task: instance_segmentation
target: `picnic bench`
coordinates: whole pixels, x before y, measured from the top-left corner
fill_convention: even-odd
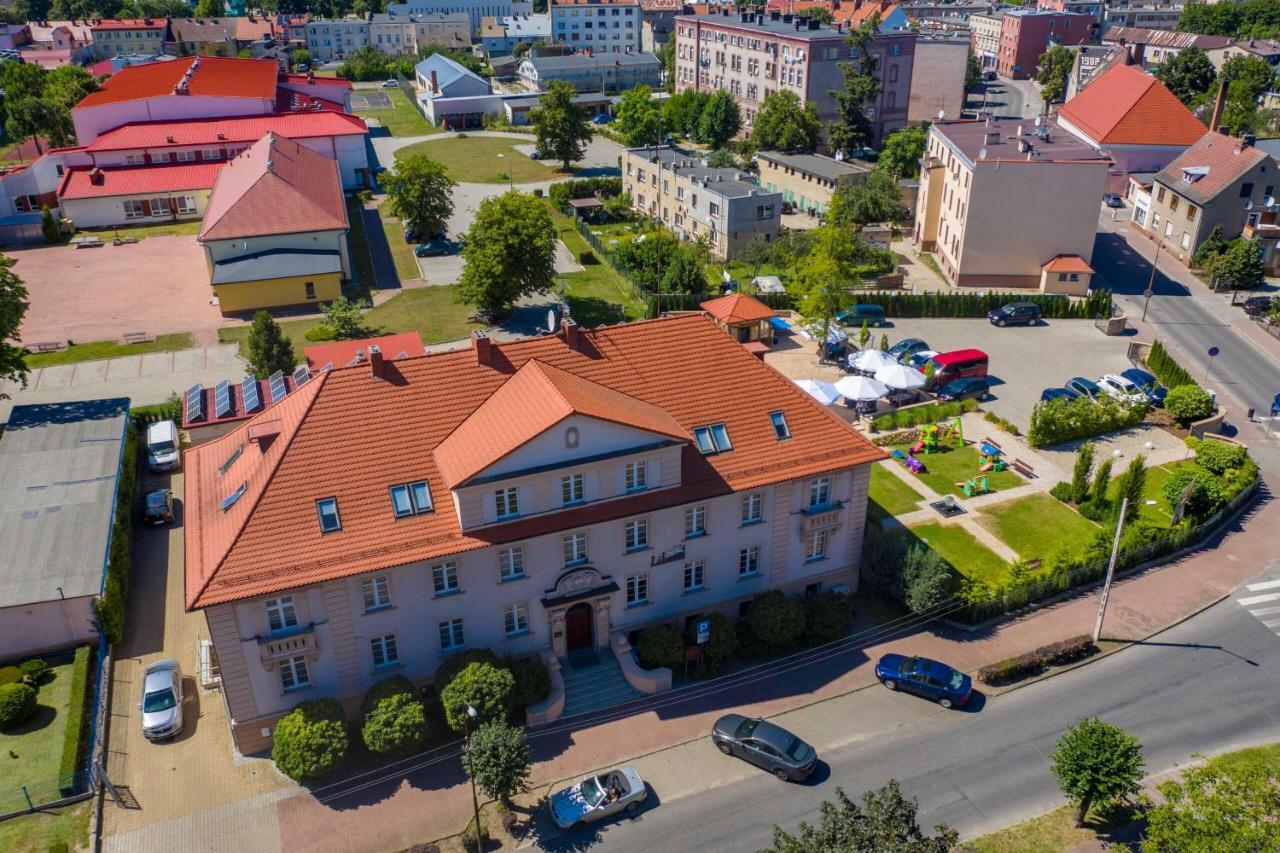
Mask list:
[[[983,437],[979,446],[985,445],[990,447],[1001,453],[1004,453],[1002,446],[997,442],[988,437]]]
[[[70,242],[78,249],[89,247],[88,248],[105,246],[105,243],[99,237],[93,236],[82,236],[73,238]]]
[[[60,351],[66,348],[67,345],[65,341],[49,341],[45,342],[38,342],[24,345],[26,349],[33,354],[48,353]]]
[[[124,344],[137,344],[151,342],[155,340],[155,336],[143,331],[137,331],[122,334],[122,340]]]
[[[1028,479],[1036,479],[1033,467],[1021,459],[1015,459],[1012,463],[1010,467],[1023,476]]]

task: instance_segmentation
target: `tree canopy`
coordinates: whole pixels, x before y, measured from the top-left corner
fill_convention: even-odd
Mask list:
[[[1181,101],[1189,106],[1200,96],[1208,92],[1213,85],[1217,76],[1214,67],[1203,50],[1191,46],[1160,64],[1154,75]]]
[[[451,193],[456,184],[448,175],[444,165],[425,154],[416,154],[397,160],[393,169],[381,176],[380,180],[387,192],[392,212],[422,240],[429,239],[445,229],[453,210]]]
[[[1218,3],[1190,2],[1184,6],[1178,18],[1177,27],[1178,31],[1209,35],[1219,35],[1237,38],[1271,39],[1280,38],[1280,5],[1273,0],[1242,0],[1238,3]]]
[[[28,369],[24,360],[25,349],[17,343],[21,324],[28,307],[28,293],[24,281],[12,270],[15,260],[0,254],[0,379],[20,382],[26,388]]]
[[[653,99],[653,93],[651,87],[641,84],[624,92],[617,107],[615,127],[624,137],[629,146],[634,147],[657,144],[659,140],[659,127],[661,115],[661,108]]]
[[[462,301],[476,306],[491,317],[505,313],[517,299],[525,295],[548,289],[554,280],[555,232],[550,215],[541,200],[517,190],[483,200],[467,235],[463,255],[466,263],[456,292]]]
[[[966,58],[965,87],[966,91],[976,88],[982,82],[982,69],[977,56],[974,51],[970,49]]]
[[[509,804],[511,795],[527,791],[531,762],[530,750],[523,730],[509,725],[499,719],[481,724],[474,732],[462,757],[464,769],[486,795]]]
[[[790,90],[782,89],[767,96],[756,115],[750,137],[751,142],[760,150],[775,150],[791,153],[813,153],[822,129],[813,100],[802,104],[798,95]]]
[[[538,149],[553,159],[561,161],[564,171],[569,171],[571,163],[581,160],[591,136],[586,108],[575,103],[577,92],[573,85],[563,80],[555,80],[550,83],[540,100],[540,107],[530,111],[530,119],[535,129]]]
[[[664,107],[662,124],[665,133],[680,137],[693,138],[697,133],[702,113],[710,97],[710,93],[699,90],[687,89],[671,96]]]
[[[843,61],[840,65],[845,87],[830,92],[836,100],[836,119],[828,125],[828,143],[834,151],[850,154],[871,144],[874,134],[874,124],[869,111],[874,105],[882,89],[879,77],[879,56],[869,49],[880,29],[880,17],[877,13],[858,27],[850,30],[845,40],[858,58],[857,64]]]
[[[291,341],[284,335],[279,325],[266,310],[259,310],[254,316],[248,340],[250,370],[257,378],[266,378],[278,371],[289,373],[295,368],[295,358]]]
[[[888,173],[896,180],[900,178],[916,178],[919,174],[920,160],[924,153],[927,139],[927,131],[920,127],[906,127],[891,133],[885,140],[877,162],[876,170]]]
[[[1186,770],[1181,780],[1173,780],[1160,784],[1161,804],[1149,804],[1145,812],[1147,827],[1142,849],[1148,853],[1163,851],[1224,850],[1280,850],[1280,822],[1275,819],[1280,813],[1280,779],[1274,770],[1245,763],[1234,765],[1214,758],[1205,765]]]
[[[1048,110],[1048,105],[1065,97],[1068,82],[1075,58],[1075,52],[1063,45],[1054,45],[1039,57],[1036,80],[1040,87],[1041,95]]]
[[[849,183],[838,186],[827,213],[827,218],[830,223],[848,226],[897,221],[901,219],[905,214],[896,180],[886,171],[877,169],[867,176],[865,181],[858,183]]]
[[[835,314],[855,303],[855,288],[863,280],[891,270],[897,260],[892,252],[876,249],[862,239],[846,224],[830,221],[827,225],[814,230],[809,250],[796,263],[788,288],[793,298],[798,298],[801,315],[821,322],[821,340],[825,341]]]
[[[864,793],[861,804],[854,803],[840,786],[835,789],[836,802],[822,801],[817,825],[801,822],[795,835],[775,826],[773,844],[765,853],[876,853],[883,850],[904,853],[946,853],[958,842],[958,832],[945,825],[934,826],[934,836],[926,835],[919,826],[917,819],[918,803],[904,796],[897,781],[891,779],[882,789]]]
[[[1084,719],[1072,726],[1058,739],[1055,752],[1051,754],[1052,771],[1065,795],[1078,806],[1077,823],[1082,823],[1092,805],[1109,805],[1139,792],[1144,763],[1141,746],[1135,737],[1121,728],[1094,717]]]
[[[700,115],[698,124],[697,141],[714,149],[723,147],[737,133],[741,126],[741,116],[737,101],[729,91],[721,89],[714,92],[707,101]]]

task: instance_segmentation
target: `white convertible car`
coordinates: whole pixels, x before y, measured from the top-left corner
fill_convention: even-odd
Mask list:
[[[586,777],[577,783],[552,795],[550,799],[551,817],[560,828],[576,830],[588,823],[598,821],[623,812],[635,813],[647,796],[647,787],[636,771],[629,766]]]

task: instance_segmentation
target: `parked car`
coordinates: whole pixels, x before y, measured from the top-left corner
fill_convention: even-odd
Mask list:
[[[946,402],[969,399],[982,400],[989,394],[990,386],[986,378],[975,377],[958,379],[951,382],[940,388],[937,392],[937,399],[941,402]]]
[[[309,64],[305,63],[301,63],[296,66],[295,72],[300,72],[304,73],[310,70]]]
[[[740,758],[770,772],[782,781],[802,781],[812,774],[817,762],[816,751],[797,736],[775,724],[756,718],[748,718],[738,714],[727,714],[715,722],[712,732],[712,740],[722,753]]]
[[[1119,194],[1111,193],[1104,194],[1104,202],[1107,207],[1112,208],[1124,208],[1124,203],[1123,199]]]
[[[414,253],[416,257],[429,257],[442,256],[452,254],[458,251],[459,245],[453,241],[446,238],[435,238],[414,248]]]
[[[1098,385],[1105,394],[1123,402],[1134,404],[1149,402],[1147,395],[1134,383],[1128,379],[1118,374],[1106,374],[1098,379]]]
[[[418,235],[412,228],[405,228],[403,231],[403,238],[406,243],[414,243],[418,242]]]
[[[178,428],[175,422],[171,420],[153,422],[148,426],[146,434],[146,447],[148,467],[154,472],[170,471],[179,468],[181,456]]]
[[[395,88],[399,85],[396,79],[390,78],[381,84],[382,88]]]
[[[634,768],[624,767],[584,778],[577,783],[552,795],[549,802],[550,812],[555,823],[562,829],[579,830],[588,823],[595,822],[623,812],[635,813],[647,797],[647,786]]]
[[[928,350],[928,345],[924,340],[917,338],[908,338],[900,341],[889,348],[886,352],[900,362],[904,362],[913,355],[920,352]]]
[[[997,73],[994,71],[987,71],[983,73],[982,78],[985,81],[995,81],[997,78]]]
[[[934,701],[946,708],[967,704],[971,696],[972,684],[970,677],[945,664],[922,657],[907,657],[892,653],[884,655],[877,663],[875,671],[877,677],[886,688],[915,694]]]
[[[1080,396],[1085,396],[1098,403],[1102,394],[1101,388],[1093,381],[1083,377],[1073,377],[1064,384],[1064,388],[1068,390],[1073,391]]]
[[[1041,319],[1041,310],[1037,304],[1026,302],[1013,302],[988,312],[988,318],[991,324],[1002,327],[1012,325],[1036,325]]]
[[[1039,400],[1043,402],[1060,399],[1063,400],[1072,400],[1078,398],[1081,394],[1069,388],[1063,387],[1059,388],[1048,388],[1043,390]]]
[[[142,681],[141,700],[138,707],[142,711],[141,722],[144,737],[152,741],[173,737],[182,731],[183,725],[183,692],[181,668],[176,660],[167,659],[153,663],[146,667]]]
[[[1267,296],[1255,296],[1247,299],[1242,303],[1242,307],[1246,314],[1251,317],[1258,317],[1267,315],[1271,310],[1275,302],[1273,297]]]
[[[906,358],[904,363],[912,368],[923,371],[927,362],[935,356],[939,355],[938,351],[924,350],[913,354]]]
[[[959,378],[986,377],[988,373],[989,359],[985,352],[975,349],[967,349],[938,353],[929,360],[934,366],[931,388],[939,388]]]
[[[591,119],[592,123],[599,125],[603,125],[611,123],[614,121],[614,117],[606,113],[599,113]]]
[[[1165,398],[1168,392],[1158,381],[1155,376],[1148,372],[1137,368],[1130,368],[1122,371],[1118,374],[1130,381],[1146,394],[1150,402],[1157,407],[1163,407]]]
[[[161,525],[173,522],[173,502],[171,489],[161,489],[149,493],[145,496],[143,521],[151,525]]]
[[[848,326],[860,326],[865,322],[872,327],[879,327],[885,325],[886,320],[884,308],[879,305],[867,303],[860,303],[837,312],[834,317],[837,323]]]

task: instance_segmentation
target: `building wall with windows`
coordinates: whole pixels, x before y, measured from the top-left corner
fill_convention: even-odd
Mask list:
[[[784,202],[793,203],[801,212],[816,211],[819,215],[826,212],[839,185],[864,182],[871,169],[871,165],[860,161],[840,161],[815,155],[790,155],[779,152],[763,151],[756,153],[761,185],[768,190],[781,193]]]
[[[343,59],[370,42],[370,23],[362,18],[327,20],[312,20],[307,23],[307,48],[312,54],[313,62],[326,62]]]
[[[587,50],[596,54],[609,53],[638,53],[642,50],[641,27],[641,10],[637,0],[552,0],[550,7],[551,38],[554,42],[566,44],[577,50]]]
[[[971,33],[971,46],[983,70],[994,70],[997,65],[1000,48],[1000,37],[1004,11],[975,13],[968,16]]]
[[[92,39],[95,54],[104,57],[139,54],[160,54],[166,41],[171,40],[170,26],[165,18],[150,18],[148,19],[108,20],[99,21],[91,27]]]
[[[533,14],[533,4],[528,0],[409,0],[409,2],[391,4],[387,6],[386,13],[396,15],[428,15],[462,13],[469,15],[471,31],[476,33],[480,30],[483,18],[487,16],[509,16],[519,14]]]
[[[78,228],[100,228],[125,225],[138,225],[199,219],[204,215],[210,193],[210,188],[160,193],[140,193],[117,197],[95,198],[63,198],[61,202],[62,216],[72,220]]]

